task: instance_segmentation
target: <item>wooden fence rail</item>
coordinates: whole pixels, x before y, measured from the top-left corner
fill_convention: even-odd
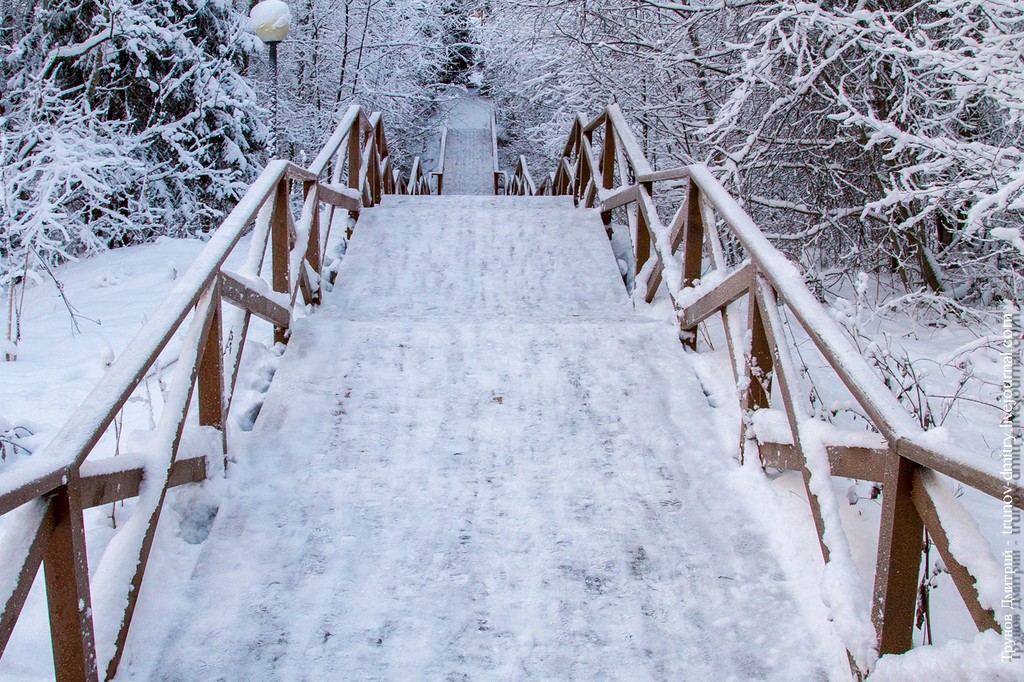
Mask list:
[[[40,566],[44,569],[56,677],[60,680],[93,680],[115,676],[138,600],[156,529],[168,488],[202,480],[219,467],[210,463],[227,457],[226,420],[252,314],[274,324],[275,341],[287,342],[293,307],[320,302],[325,249],[338,210],[347,211],[348,231],[361,209],[375,205],[385,193],[430,194],[430,185],[417,158],[407,178],[392,164],[381,116],[352,105],[308,170],[280,160],[270,162],[216,231],[199,256],[78,409],[44,449],[0,479],[0,515],[11,515],[15,530],[0,549],[0,656],[6,647]],[[86,459],[175,335],[181,338],[182,346],[148,456]],[[82,509],[139,496],[130,524],[123,526],[135,561],[105,578],[106,593],[124,594],[122,606],[113,614],[108,604],[98,605],[94,618]],[[220,451],[177,457],[194,393],[198,393],[197,425],[219,430]],[[228,272],[223,265],[250,228],[254,232],[243,272]],[[225,330],[222,306],[225,301],[243,311],[237,326]],[[262,266],[270,248],[270,282],[263,280]],[[296,219],[292,197],[301,192],[301,211]]]
[[[944,518],[967,516],[938,473],[1020,509],[1024,507],[1024,491],[983,459],[966,457],[954,448],[929,439],[804,284],[798,270],[767,238],[703,164],[655,171],[648,162],[617,105],[612,104],[589,122],[579,115],[573,123],[561,159],[538,187],[522,156],[507,188],[509,194],[527,195],[572,194],[578,205],[599,209],[607,226],[615,210],[623,210],[632,229],[636,291],[649,303],[663,286],[675,307],[684,344],[696,349],[698,324],[720,315],[734,371],[742,413],[741,446],[754,441],[763,466],[801,472],[824,561],[837,560],[826,537],[821,495],[829,495],[832,486],[812,485],[813,477],[845,476],[883,483],[882,515],[870,613],[877,637],[877,654],[902,653],[912,646],[924,533],[928,531],[978,629],[999,629],[992,603],[979,597],[975,566],[993,558],[973,556],[962,547],[988,546],[975,525],[957,524],[957,542],[952,541]],[[865,448],[863,433],[850,433],[823,444],[796,385],[799,376],[781,320],[787,313],[810,339],[878,432],[878,445]],[[750,427],[755,412],[780,403],[791,433],[789,442],[755,442]],[[653,198],[655,182],[685,182],[685,197],[668,225],[659,217]],[[723,236],[740,252],[727,260]],[[872,662],[860,660],[854,666],[855,674],[863,674]],[[738,303],[743,296],[748,300],[745,313]]]

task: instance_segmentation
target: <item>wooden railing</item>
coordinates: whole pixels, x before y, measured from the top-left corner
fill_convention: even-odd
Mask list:
[[[824,561],[851,561],[834,553],[846,545],[838,519],[830,475],[882,482],[882,514],[870,612],[879,654],[901,653],[911,648],[925,529],[929,534],[978,629],[1000,630],[990,597],[984,605],[976,585],[980,564],[994,561],[990,555],[979,555],[973,548],[990,546],[938,473],[985,493],[1004,504],[1024,509],[1024,493],[1015,482],[980,457],[968,458],[953,447],[931,440],[870,367],[855,346],[806,287],[797,268],[770,243],[746,213],[703,164],[653,171],[617,105],[611,105],[591,121],[577,116],[556,169],[536,187],[522,156],[508,188],[510,195],[572,194],[580,206],[599,209],[606,226],[611,224],[614,211],[624,211],[634,234],[635,290],[649,303],[663,285],[674,305],[685,345],[696,349],[698,326],[715,315],[721,318],[735,376],[742,415],[740,446],[753,441],[764,466],[801,472]],[[783,317],[788,311],[850,393],[877,433],[877,444],[864,448],[864,432],[842,432],[823,439],[820,420],[812,418],[796,384],[800,376],[784,331]],[[780,402],[792,437],[786,442],[757,441],[750,427],[756,413]],[[659,218],[653,197],[655,184],[664,181],[684,182],[684,198],[668,225]],[[854,673],[862,674],[872,661],[857,660]],[[738,304],[746,296],[746,311]]]
[[[437,168],[429,173],[436,178],[436,195],[443,195],[443,185],[448,129],[445,127],[442,128],[438,162],[437,163]]]
[[[500,195],[504,184],[505,174],[500,168],[500,163],[498,153],[497,128],[495,114],[491,111],[489,122],[491,137],[492,166],[493,180],[493,191],[494,195]]]
[[[40,566],[44,568],[55,670],[59,680],[92,680],[115,675],[138,601],[156,529],[168,488],[202,480],[226,462],[228,445],[225,427],[252,314],[273,324],[276,341],[287,342],[294,306],[320,302],[325,246],[337,217],[350,228],[361,209],[372,206],[388,193],[430,193],[430,187],[417,158],[407,179],[392,163],[380,114],[368,115],[357,106],[352,106],[308,170],[280,160],[270,162],[216,231],[199,256],[78,409],[44,449],[4,474],[0,484],[0,514],[17,527],[0,550],[0,655],[5,649]],[[86,459],[175,336],[181,338],[181,350],[148,455],[91,460]],[[82,509],[139,496],[130,521],[118,533],[120,549],[130,561],[101,576],[103,594],[124,595],[117,613],[110,613],[110,604],[99,604],[94,618]],[[198,425],[218,430],[219,451],[177,455],[194,393],[198,392]],[[245,264],[239,273],[227,271],[223,265],[250,228],[254,231]],[[225,326],[223,301],[240,308],[236,326]],[[270,283],[264,281],[262,269],[268,246],[270,250]],[[296,221],[293,210],[293,194],[301,194],[301,210]]]

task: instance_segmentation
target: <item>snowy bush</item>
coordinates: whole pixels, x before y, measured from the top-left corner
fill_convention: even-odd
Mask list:
[[[3,177],[0,207],[0,276],[6,281],[20,274],[27,249],[48,263],[165,234],[195,234],[212,226],[260,167],[258,153],[267,135],[256,96],[240,73],[248,52],[238,37],[244,25],[227,0],[89,1],[59,4],[25,0],[13,3],[11,18],[0,38],[9,55],[0,68],[7,85],[0,96]]]

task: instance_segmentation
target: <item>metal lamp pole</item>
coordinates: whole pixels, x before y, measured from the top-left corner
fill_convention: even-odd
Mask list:
[[[279,102],[279,86],[278,63],[277,51],[278,41],[268,42],[269,48],[270,62],[272,73],[273,92],[272,107],[272,115],[273,153],[274,157],[280,157],[280,139],[279,116],[280,103]]]
[[[287,36],[289,30],[290,12],[286,3],[281,0],[263,0],[252,8],[250,12],[250,19],[257,35],[263,42],[269,46],[270,54],[270,63],[273,81],[273,96],[271,105],[272,121],[272,127],[271,131],[273,140],[272,151],[275,157],[280,155],[280,144],[279,111],[280,107],[277,45]]]

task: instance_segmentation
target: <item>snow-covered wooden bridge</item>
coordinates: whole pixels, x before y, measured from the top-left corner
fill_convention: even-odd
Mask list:
[[[417,160],[408,179],[392,167],[381,118],[353,107],[309,170],[273,161],[159,310],[45,452],[0,481],[0,513],[16,515],[23,531],[7,537],[0,574],[0,647],[6,645],[39,567],[44,564],[56,669],[59,679],[110,677],[173,679],[838,679],[870,669],[878,655],[910,648],[923,528],[928,528],[979,628],[998,628],[982,579],[992,565],[962,549],[978,539],[936,472],[1022,506],[1020,488],[928,440],[839,332],[790,266],[703,166],[654,171],[644,158],[616,106],[591,121],[577,120],[557,170],[535,185],[523,158],[507,180],[498,170],[494,128],[448,130],[435,195]],[[791,439],[751,441],[746,450],[768,466],[801,471],[828,573],[822,603],[809,603],[766,533],[768,521],[745,499],[754,479],[737,465],[752,413],[773,406],[791,428]],[[167,489],[218,475],[228,454],[228,485],[192,575],[173,586],[182,593],[149,622],[135,615],[139,602],[167,587],[144,579]],[[824,432],[806,413],[779,315],[783,305],[816,345],[878,430],[869,438]],[[175,333],[183,349],[150,457],[88,460],[91,449]],[[254,428],[239,450],[224,434],[251,314],[272,322],[287,348]],[[874,599],[859,595],[829,476],[834,474],[885,482]],[[106,551],[119,557],[89,576],[81,509],[138,495],[135,512]],[[702,372],[695,330],[713,317],[730,351],[731,377]],[[635,295],[629,298],[607,235],[615,210],[632,226]],[[689,182],[688,199],[665,225],[653,205],[653,185],[666,180]],[[329,275],[321,261],[331,230],[352,232],[341,265]],[[243,272],[226,272],[224,260],[254,223],[253,249]],[[182,452],[182,433],[206,426],[206,451]],[[660,292],[678,324],[645,308]],[[294,307],[319,303],[315,314],[295,320]],[[233,323],[221,302],[246,312]]]

